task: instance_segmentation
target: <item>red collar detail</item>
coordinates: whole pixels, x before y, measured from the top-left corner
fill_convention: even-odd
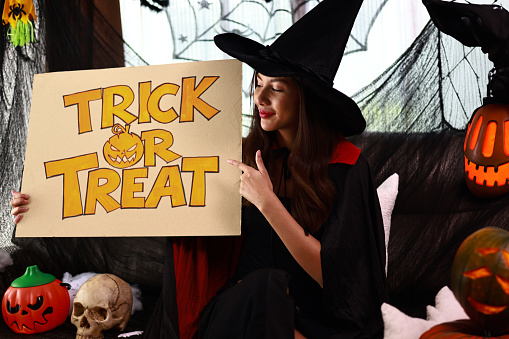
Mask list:
[[[329,163],[330,164],[338,163],[342,163],[352,165],[356,163],[361,153],[361,149],[357,147],[345,138],[344,136],[340,136],[338,142],[335,147],[332,157]],[[278,148],[275,142],[272,146],[273,151]]]
[[[335,148],[330,164],[335,163],[342,163],[352,165],[356,163],[361,153],[361,149],[357,147],[350,142],[345,137],[341,136]]]

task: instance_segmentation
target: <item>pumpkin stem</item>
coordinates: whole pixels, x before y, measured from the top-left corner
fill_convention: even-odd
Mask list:
[[[117,123],[112,128],[112,133],[118,136],[119,135],[126,132],[125,128],[123,126]]]
[[[14,280],[11,284],[12,287],[17,288],[31,287],[43,285],[53,282],[56,278],[52,275],[47,273],[44,273],[40,271],[37,265],[27,267],[25,274],[18,278]]]

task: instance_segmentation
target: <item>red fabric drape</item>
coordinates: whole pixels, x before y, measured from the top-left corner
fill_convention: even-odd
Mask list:
[[[197,333],[200,312],[215,294],[220,287],[224,285],[228,277],[232,275],[238,262],[241,245],[241,237],[193,237],[185,238],[174,238],[173,244],[175,271],[180,339],[194,338]]]

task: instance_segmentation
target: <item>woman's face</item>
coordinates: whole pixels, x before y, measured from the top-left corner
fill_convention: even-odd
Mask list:
[[[257,73],[256,84],[254,92],[254,101],[258,109],[262,128],[266,131],[278,131],[281,133],[290,133],[295,136],[298,126],[298,120],[300,101],[298,88],[294,81],[289,77],[270,77]]]

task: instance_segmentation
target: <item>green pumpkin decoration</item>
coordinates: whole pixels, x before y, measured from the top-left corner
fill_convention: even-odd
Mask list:
[[[67,286],[50,274],[41,272],[36,265],[27,268],[24,275],[14,280],[3,296],[2,305],[2,311],[5,322],[15,333],[31,334],[45,332],[63,324],[67,319],[70,303],[70,299]]]

